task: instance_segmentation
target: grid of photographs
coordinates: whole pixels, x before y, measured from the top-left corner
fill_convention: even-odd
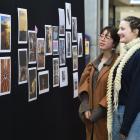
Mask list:
[[[39,90],[39,94],[43,94],[44,93],[49,92],[49,72],[47,69],[46,71],[42,71],[38,73],[38,78]]]
[[[27,80],[28,74],[28,64],[27,60],[28,62],[27,57],[27,49],[18,49],[18,84],[22,84],[27,83],[27,81],[28,79]]]
[[[11,57],[0,57],[0,96],[3,95],[10,94],[11,90]]]
[[[11,52],[11,15],[1,14],[0,15],[0,52]]]
[[[21,8],[16,9],[18,10],[18,44],[26,44],[27,42],[27,34],[28,26],[27,13],[27,9]]]

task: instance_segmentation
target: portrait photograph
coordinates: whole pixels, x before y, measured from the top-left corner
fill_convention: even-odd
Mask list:
[[[1,14],[0,15],[0,52],[11,52],[11,15]]]
[[[55,87],[59,86],[59,58],[53,58],[53,87]]]
[[[22,84],[27,83],[28,77],[28,66],[27,53],[27,49],[18,49],[18,84]]]
[[[77,49],[77,45],[73,45],[72,48],[72,52],[73,56],[72,54],[73,62],[73,71],[78,70],[78,58]]]
[[[0,96],[3,95],[10,94],[11,90],[11,57],[0,57]]]
[[[68,86],[68,71],[67,67],[61,67],[60,70],[60,87],[63,87]]]
[[[65,36],[65,14],[64,9],[58,8],[59,16],[59,36]]]
[[[83,37],[82,33],[78,33],[78,57],[82,57],[83,55]]]
[[[28,48],[29,48],[28,52],[29,58],[28,56],[29,59],[28,60],[29,62],[27,63],[31,64],[35,64],[36,62],[36,55],[37,41],[37,32],[35,31],[28,30]]]
[[[45,25],[45,45],[46,51],[46,55],[52,55],[52,35],[53,32],[52,28],[53,30],[52,25]]]
[[[59,44],[58,45],[59,41],[59,27],[57,26],[52,26],[53,30],[52,37],[53,38],[52,43],[53,51],[53,55],[59,55],[59,48],[58,50]]]
[[[27,34],[28,26],[27,13],[27,9],[20,8],[16,9],[18,10],[18,44],[26,44],[27,42]]]
[[[38,78],[39,90],[39,94],[43,94],[44,93],[49,92],[49,72],[47,69],[46,71],[42,71],[38,73]]]
[[[66,58],[65,53],[65,39],[63,38],[59,38],[59,56],[60,62],[60,66],[62,66],[66,64],[66,59],[65,56]]]
[[[73,98],[79,97],[78,96],[78,72],[74,72],[73,75]]]
[[[28,71],[28,102],[32,101],[37,99],[37,72],[36,67],[31,67],[33,68],[29,68]]]
[[[72,42],[77,42],[77,17],[72,17]]]
[[[45,69],[45,51],[44,38],[37,38],[37,70]]]
[[[71,58],[72,54],[71,56],[71,32],[67,31],[66,32],[66,58]]]
[[[65,8],[66,22],[66,29],[71,29],[71,3],[65,3]]]

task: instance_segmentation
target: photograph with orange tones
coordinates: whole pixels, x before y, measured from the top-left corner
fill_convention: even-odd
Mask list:
[[[3,95],[9,94],[11,91],[11,58],[9,57],[0,57],[0,96]]]
[[[27,9],[19,8],[18,9],[18,44],[26,44],[27,42],[27,32],[28,28],[27,13]]]
[[[0,52],[10,52],[11,50],[11,15],[1,14],[0,15],[0,38],[1,36],[0,41]]]

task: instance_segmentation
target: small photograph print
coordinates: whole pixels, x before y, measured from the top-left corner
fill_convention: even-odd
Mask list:
[[[72,17],[72,42],[77,42],[77,17]]]
[[[61,67],[60,70],[60,87],[63,87],[68,86],[68,72],[67,67]]]
[[[59,58],[53,58],[53,87],[55,87],[59,86]]]
[[[83,37],[82,33],[78,33],[78,57],[82,57],[83,55]]]
[[[28,75],[28,69],[27,54],[27,49],[18,49],[18,84],[22,84],[27,83],[28,77],[27,79]]]
[[[37,38],[37,70],[45,69],[45,51],[44,38]]]
[[[88,40],[85,40],[85,55],[89,55],[89,44],[90,44]]]
[[[78,80],[78,72],[74,72],[73,75],[73,94],[74,92],[73,97],[74,98],[78,97],[78,83],[79,85]]]
[[[66,21],[66,29],[71,29],[71,3],[65,3],[65,7]]]
[[[73,71],[78,70],[78,58],[77,49],[77,45],[73,45],[72,47],[73,59]]]
[[[58,8],[59,16],[59,36],[65,36],[65,14],[64,9]]]
[[[32,101],[37,99],[37,72],[36,67],[31,67],[33,68],[29,68],[28,71],[28,84],[29,82],[28,87],[28,102]]]
[[[52,43],[53,51],[53,55],[59,55],[58,45],[59,39],[59,30],[58,26],[53,26],[52,29],[53,27],[52,39],[53,37]]]
[[[38,73],[38,78],[39,90],[39,94],[43,94],[44,93],[49,92],[49,72],[47,69],[46,71],[42,71]]]
[[[11,90],[11,58],[9,57],[0,57],[0,96],[3,95],[10,94]]]
[[[1,14],[0,15],[0,52],[11,52],[11,15]]]
[[[35,31],[28,30],[28,42],[29,54],[28,52],[29,56],[29,62],[27,63],[31,64],[35,64],[36,62],[36,55],[37,41],[37,32]]]
[[[66,32],[66,58],[71,58],[71,32],[67,31]]]
[[[45,45],[46,51],[46,55],[52,55],[52,30],[53,32],[52,28],[53,29],[51,25],[45,25]]]
[[[27,9],[19,8],[18,9],[18,44],[26,44],[27,42],[27,34],[28,26],[27,13]]]
[[[60,62],[60,66],[62,66],[66,64],[66,59],[65,56],[66,58],[65,53],[65,39],[63,38],[59,38],[59,56]]]

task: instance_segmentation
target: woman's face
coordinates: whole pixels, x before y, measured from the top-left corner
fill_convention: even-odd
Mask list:
[[[123,43],[127,44],[128,43],[134,39],[138,37],[137,36],[136,30],[134,30],[132,31],[130,27],[129,22],[123,20],[120,22],[118,34],[120,37],[120,42]]]
[[[107,30],[105,30],[105,32],[104,30],[102,34],[100,34],[99,41],[99,45],[100,49],[104,51],[108,51],[112,50],[113,46],[114,48],[113,39],[111,37],[110,32],[109,34]]]

